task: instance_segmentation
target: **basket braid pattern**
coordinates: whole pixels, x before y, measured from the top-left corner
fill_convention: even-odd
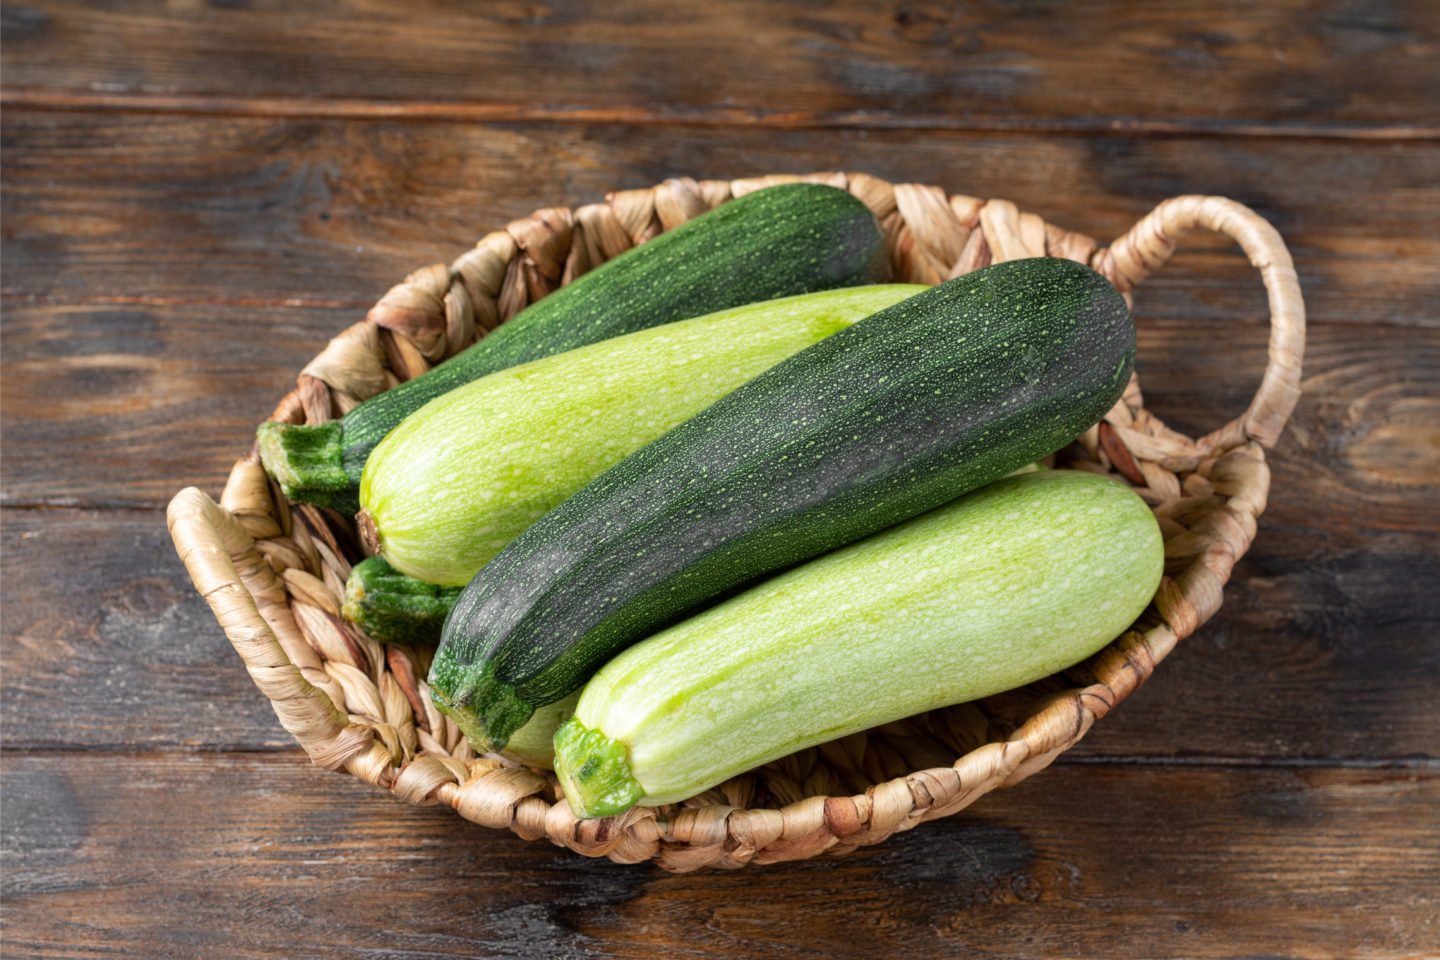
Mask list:
[[[1291,258],[1275,229],[1248,208],[1224,198],[1189,196],[1166,200],[1108,248],[1004,202],[947,194],[937,187],[886,182],[867,174],[827,173],[720,181],[673,178],[653,188],[615,192],[596,205],[543,209],[484,238],[451,264],[419,269],[386,293],[363,321],[340,333],[302,372],[272,418],[295,423],[322,422],[456,354],[527,305],[620,253],[734,197],[772,184],[803,179],[848,189],[874,211],[885,235],[897,281],[931,284],[1000,261],[1048,254],[1090,264],[1127,296],[1168,259],[1183,234],[1203,227],[1235,239],[1263,277],[1272,321],[1267,372],[1247,412],[1198,441],[1172,430],[1145,409],[1137,379],[1102,421],[1056,457],[1057,465],[1121,476],[1153,506],[1166,539],[1166,573],[1152,605],[1131,629],[1085,663],[1025,688],[897,722],[791,755],[682,803],[588,822],[575,819],[552,776],[497,756],[476,756],[456,727],[433,708],[426,685],[429,651],[376,642],[339,616],[345,581],[361,554],[350,519],[327,509],[287,503],[251,453],[236,463],[218,504],[193,487],[176,494],[168,513],[171,536],[194,581],[284,726],[317,764],[362,778],[413,804],[446,804],[470,821],[622,862],[654,861],[668,871],[723,868],[843,853],[962,809],[997,787],[1010,786],[1043,769],[1147,678],[1174,646],[1216,613],[1233,567],[1253,540],[1270,484],[1262,448],[1275,443],[1298,397],[1305,328],[1303,304]]]

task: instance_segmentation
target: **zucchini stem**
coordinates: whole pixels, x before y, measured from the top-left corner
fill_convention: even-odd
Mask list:
[[[438,645],[444,621],[457,600],[462,588],[440,586],[407,576],[397,571],[380,556],[369,558],[355,565],[347,581],[342,613],[347,620],[358,625],[375,640],[410,645]]]
[[[356,527],[362,546],[368,557],[374,557],[381,554],[381,542],[379,532],[372,516],[367,510],[361,509],[356,515]]]
[[[266,471],[279,482],[286,497],[291,500],[311,503],[349,513],[359,509],[355,483],[347,474],[343,462],[343,432],[340,420],[303,426],[267,420],[257,430],[258,449]]]
[[[555,771],[571,808],[577,817],[585,819],[621,814],[643,799],[646,793],[632,774],[624,744],[582,724],[577,718],[573,717],[557,729],[554,737],[555,757]]]
[[[536,707],[519,696],[513,686],[495,677],[493,664],[488,664],[476,674],[467,674],[470,664],[460,664],[447,655],[447,647],[442,644],[432,665],[430,678],[431,698],[440,711],[451,718],[479,753],[498,752],[505,748],[511,735],[529,721]],[[449,697],[441,691],[454,691]]]

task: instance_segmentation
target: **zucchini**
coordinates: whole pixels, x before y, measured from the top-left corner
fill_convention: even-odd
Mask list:
[[[843,190],[819,184],[795,183],[763,189],[733,200],[617,257],[525,309],[475,345],[419,377],[367,400],[338,420],[316,425],[262,424],[257,435],[262,462],[289,498],[354,513],[363,466],[374,447],[408,415],[449,390],[496,371],[619,335],[755,301],[886,280],[888,264],[883,238],[873,216],[863,203]]]
[[[556,772],[577,817],[597,817],[688,798],[749,769],[805,747],[946,705],[977,699],[1038,680],[1087,658],[1131,625],[1154,596],[1163,567],[1163,538],[1153,514],[1133,490],[1104,476],[1073,471],[1044,471],[1002,480],[936,510],[774,578],[632,647],[605,665],[585,687],[574,715],[556,734]]]
[[[466,588],[445,626],[431,673],[432,695],[478,745],[500,744],[533,710],[576,689],[611,655],[735,587],[927,511],[1061,448],[1099,419],[1119,398],[1130,376],[1136,334],[1125,302],[1103,277],[1069,260],[1042,258],[1003,263],[957,278],[864,319],[772,368],[606,472],[538,521],[491,561]]]
[[[432,646],[438,643],[443,622],[458,598],[460,587],[444,587],[408,576],[396,570],[384,558],[375,556],[356,564],[347,580],[342,615],[365,631],[373,639],[382,642]]]
[[[431,401],[391,432],[370,455],[361,480],[358,526],[369,551],[381,553],[398,571],[439,585],[462,587],[514,537],[606,469],[778,362],[869,315],[927,288],[913,285],[882,285],[828,291],[749,305],[622,336],[491,374]]]

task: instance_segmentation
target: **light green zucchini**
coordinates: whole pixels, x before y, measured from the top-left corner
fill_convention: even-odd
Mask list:
[[[529,766],[552,769],[554,757],[553,739],[557,729],[572,716],[581,692],[577,691],[562,700],[537,709],[528,722],[512,736],[502,753]]]
[[[814,744],[942,706],[977,699],[1045,677],[1090,656],[1130,625],[1152,599],[1162,573],[1163,543],[1157,523],[1144,502],[1129,488],[1104,477],[1074,471],[1040,471],[1003,479],[966,497],[776,577],[631,647],[606,664],[585,686],[573,718],[556,733],[556,770],[572,808],[581,818],[616,814],[637,803],[655,805],[683,800],[748,769]]]
[[[863,318],[927,289],[917,285],[879,285],[835,290],[758,303],[632,333],[488,375],[432,400],[389,434],[369,456],[360,485],[362,537],[398,571],[437,585],[463,587],[490,558],[540,517],[614,464],[774,365]]]

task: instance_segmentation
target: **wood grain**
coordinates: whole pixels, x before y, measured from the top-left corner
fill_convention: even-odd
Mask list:
[[[1166,196],[1214,192],[1249,204],[1276,224],[1296,257],[1312,323],[1435,325],[1440,276],[1428,266],[1439,259],[1440,151],[1431,144],[1075,137],[994,136],[906,131],[789,131],[555,124],[489,125],[11,112],[3,114],[4,295],[10,300],[97,304],[134,303],[305,304],[367,306],[417,266],[453,259],[488,231],[544,205],[591,203],[612,189],[650,185],[677,174],[727,177],[844,167],[896,180],[938,184],[954,192],[1009,199],[1061,226],[1111,241]],[[1216,239],[1198,238],[1142,291],[1147,312],[1162,318],[1253,320],[1263,315],[1263,300],[1254,273],[1236,251]]]
[[[768,166],[817,167],[840,155],[894,176],[968,183],[981,194],[1005,193],[1059,221],[1112,237],[1161,195],[1212,189],[1249,199],[1281,226],[1297,256],[1310,309],[1313,416],[1303,406],[1292,429],[1301,456],[1321,458],[1325,506],[1378,501],[1385,511],[1366,520],[1393,526],[1433,515],[1405,499],[1423,494],[1435,447],[1424,443],[1435,391],[1434,332],[1406,333],[1406,349],[1392,352],[1368,334],[1373,323],[1434,326],[1440,276],[1428,266],[1439,254],[1440,195],[1422,185],[1440,175],[1440,151],[1412,146],[1235,143],[1197,151],[1194,141],[1045,141],[1028,138],[735,134],[673,131],[657,160],[649,131],[536,127],[506,129],[158,118],[6,115],[6,289],[4,414],[9,456],[3,464],[6,503],[161,504],[181,482],[217,484],[259,420],[305,360],[410,267],[453,255],[485,230],[531,209],[553,185],[560,201],[594,198],[614,184],[651,182],[704,156],[715,170]],[[1203,244],[1184,253],[1139,294],[1147,388],[1162,413],[1194,432],[1207,431],[1240,409],[1257,378],[1264,304],[1252,272],[1235,252]],[[517,168],[536,173],[533,197],[511,187]],[[179,413],[197,424],[180,446],[170,425]],[[97,453],[50,470],[69,448]]]
[[[189,580],[174,553],[161,511],[90,511],[70,510],[6,510],[0,533],[0,601],[3,605],[4,670],[0,675],[0,743],[7,747],[60,747],[80,751],[129,750],[152,747],[213,749],[296,749]]]
[[[269,0],[179,5],[154,1],[116,6],[42,0],[5,6],[6,81],[10,103],[175,110],[465,118],[472,120],[549,119],[800,127],[837,126],[1159,132],[1180,130],[1254,134],[1433,136],[1440,130],[1431,62],[1440,50],[1440,22],[1429,5],[1398,0],[1297,0],[1216,8],[1183,0],[1088,4],[1083,16],[1066,16],[1063,4],[946,4],[905,0],[813,4],[798,0],[677,5],[654,0],[601,5],[568,0],[457,7],[432,1],[395,8],[350,0],[311,6]]]
[[[1269,771],[1058,768],[988,798],[960,817],[929,824],[848,858],[680,877],[592,860],[468,824],[443,809],[406,807],[362,784],[276,757],[86,757],[31,755],[7,762],[5,910],[7,949],[35,957],[184,956],[591,957],[783,958],[1017,956],[1114,957],[1122,940],[1148,956],[1233,957],[1238,943],[1250,954],[1282,958],[1421,956],[1440,944],[1440,862],[1418,840],[1440,841],[1440,773],[1434,769]]]
[[[6,241],[28,268],[6,273],[11,292],[4,330],[5,499],[12,505],[157,507],[186,482],[215,490],[273,401],[328,335],[359,316],[369,296],[348,300],[320,261],[327,256],[373,294],[422,259],[447,256],[483,229],[454,224],[448,246],[424,233],[425,211],[440,209],[439,188],[397,174],[412,155],[451,171],[442,189],[460,192],[459,158],[409,127],[318,125],[68,117],[5,119],[26,162],[5,168],[14,181]],[[1243,170],[1284,193],[1270,213],[1293,238],[1319,222],[1282,169],[1262,169],[1258,155],[1314,160],[1322,177],[1369,170],[1395,188],[1380,193],[1384,224],[1371,223],[1335,189],[1319,198],[1340,238],[1295,245],[1312,298],[1307,394],[1274,462],[1276,491],[1257,550],[1246,562],[1223,617],[1166,666],[1157,682],[1113,718],[1076,756],[1350,758],[1438,755],[1424,697],[1437,672],[1437,650],[1422,639],[1438,618],[1429,593],[1413,599],[1413,583],[1437,578],[1426,543],[1440,516],[1433,484],[1440,344],[1426,292],[1436,277],[1407,257],[1387,259],[1394,283],[1356,279],[1370,264],[1352,253],[1368,244],[1427,253],[1435,243],[1418,224],[1435,203],[1409,182],[1433,165],[1429,154],[1409,147],[1326,149],[1268,144]],[[12,578],[6,632],[25,641],[11,687],[8,742],[29,747],[204,744],[253,750],[285,742],[171,560],[158,517],[146,514],[40,515],[7,518],[7,529],[40,538]],[[1264,344],[1261,297],[1250,270],[1232,253],[1204,245],[1140,292],[1141,366],[1152,407],[1182,429],[1205,432],[1242,409],[1259,376]],[[242,137],[257,128],[293,135],[326,164],[348,165],[363,188],[347,202],[350,225],[318,242],[304,231],[336,222],[298,217],[288,176],[255,172],[276,159]],[[1022,179],[1038,203],[1096,204],[1118,233],[1137,197],[1192,188],[1185,182],[1124,185],[1118,176],[1079,198],[1041,182],[1070,146],[1016,137],[996,150],[1034,165]],[[470,141],[482,157],[494,137],[513,154],[527,139],[538,152],[551,137],[643,168],[644,133],[581,143],[568,128],[482,131]],[[167,617],[185,625],[185,640],[206,637],[202,672],[169,677],[164,652],[145,645],[170,637]],[[50,637],[112,637],[131,653],[119,668],[99,649],[70,665]],[[389,245],[359,268],[339,254],[347,233],[362,228]],[[521,213],[537,202],[503,195],[487,176],[475,179],[471,202]],[[107,182],[89,134],[119,139],[127,171]],[[77,711],[54,711],[54,689],[85,703],[108,680],[120,696]],[[112,605],[68,619],[53,598],[98,595]],[[927,154],[897,163],[941,162],[939,146],[902,135],[885,136]],[[22,292],[51,263],[74,263],[41,292]],[[157,589],[163,598],[150,619],[127,614],[130,592],[144,608]],[[369,218],[372,190],[394,190],[385,217]],[[1223,708],[1185,694],[1198,689],[1230,691]],[[604,170],[581,164],[577,173],[599,194]],[[108,270],[120,292],[85,292]],[[950,136],[978,162],[983,141]],[[677,151],[715,145],[717,137],[699,134]],[[398,143],[399,167],[376,162]],[[1153,153],[1125,160],[1135,170],[1154,163]],[[488,172],[500,183],[514,172],[501,164]],[[318,289],[294,305],[301,281]],[[94,229],[98,209],[115,228]],[[1234,675],[1266,685],[1234,687]],[[1339,702],[1349,722],[1330,722]]]
[[[358,318],[356,310],[273,306],[120,304],[91,306],[35,306],[19,303],[5,309],[0,407],[7,455],[0,467],[6,504],[162,506],[180,487],[193,483],[217,492],[232,464],[249,449],[256,424],[268,417],[276,400],[294,385],[296,374],[333,335]]]
[[[1149,683],[1094,729],[1061,763],[1110,758],[1144,761],[1304,764],[1327,761],[1363,764],[1409,758],[1440,758],[1440,730],[1432,697],[1440,682],[1440,594],[1417,585],[1440,583],[1433,531],[1408,532],[1305,522],[1306,508],[1292,504],[1266,528],[1236,574],[1218,618],[1173,652]],[[0,536],[0,590],[5,666],[0,682],[0,742],[8,749],[131,751],[139,749],[268,750],[294,748],[175,558],[159,511],[7,510]]]

